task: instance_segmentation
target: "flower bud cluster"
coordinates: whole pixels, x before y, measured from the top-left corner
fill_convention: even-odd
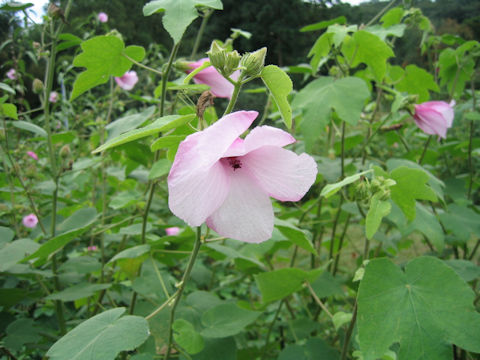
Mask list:
[[[389,188],[397,183],[391,179],[386,179],[382,176],[379,176],[370,181],[366,178],[356,186],[355,191],[355,197],[358,202],[367,201],[376,194],[380,193],[380,199],[385,201],[389,199],[391,193]]]

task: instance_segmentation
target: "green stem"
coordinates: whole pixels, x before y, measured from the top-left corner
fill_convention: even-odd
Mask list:
[[[271,103],[271,97],[267,89],[267,99],[262,116],[261,120],[260,121],[257,126],[262,126],[263,124],[266,120],[268,116],[268,111],[270,107]]]
[[[338,247],[337,252],[334,263],[333,272],[332,271],[333,276],[335,276],[338,269],[339,260],[341,255],[341,250],[343,246],[344,240],[349,224],[351,216],[350,213],[347,217],[343,232],[342,232],[339,243]]]
[[[428,148],[429,145],[432,138],[432,135],[430,135],[425,143],[423,151],[418,161],[418,164],[421,165]]]
[[[200,42],[204,32],[207,23],[209,18],[212,14],[214,10],[208,9],[204,13],[203,17],[202,22],[199,29],[192,51],[190,58],[194,59],[198,50]]]
[[[341,360],[345,360],[346,358],[350,340],[353,331],[357,316],[357,301],[355,301],[355,303],[353,311],[353,315],[346,333],[345,336],[342,348],[341,359]]]
[[[396,1],[397,0],[393,0],[388,4],[378,13],[364,26],[367,27],[371,25],[385,13],[389,8],[393,6]]]
[[[195,69],[186,76],[183,83],[185,84],[185,85],[189,83],[192,78],[200,72],[207,68],[207,67],[211,66],[211,63],[209,61],[205,61],[201,66]]]
[[[342,122],[341,142],[341,178],[342,180],[345,176],[344,169],[345,149],[345,121]]]
[[[123,58],[124,57],[136,65],[147,70],[155,73],[161,76],[163,76],[162,72],[159,71],[153,68],[147,66],[137,61],[125,54],[122,54]]]
[[[162,77],[161,87],[162,87],[161,101],[160,110],[160,116],[163,117],[164,115],[165,108],[166,94],[166,89],[168,80],[174,59],[175,59],[180,45],[180,41],[179,43],[175,44],[170,55],[165,72]]]
[[[226,109],[223,115],[224,116],[232,112],[233,109],[238,98],[242,84],[241,77],[234,85],[234,90],[232,96]]]
[[[468,190],[467,195],[468,199],[471,199],[471,195],[474,177],[474,172],[472,158],[473,135],[474,133],[474,124],[473,120],[470,121],[469,134],[468,160],[469,166],[470,178]],[[472,106],[474,112],[476,109],[476,100],[474,83],[474,79],[472,76],[471,82],[472,102]]]
[[[330,244],[329,251],[329,260],[330,262],[333,258],[333,252],[335,240],[336,231],[339,218],[342,211],[341,207],[343,203],[343,196],[342,196],[339,203],[337,212],[334,221],[332,229]],[[331,261],[328,267],[328,271],[332,271],[332,264]]]
[[[201,244],[201,226],[197,227],[196,237],[193,250],[185,272],[183,276],[170,312],[169,328],[169,332],[167,349],[165,355],[164,360],[168,360],[172,346],[173,342],[173,325],[175,318],[175,311],[180,301],[187,282],[199,251]]]

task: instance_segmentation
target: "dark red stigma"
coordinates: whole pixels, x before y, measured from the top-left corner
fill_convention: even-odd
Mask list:
[[[242,165],[241,161],[238,158],[234,157],[230,157],[232,158],[228,158],[229,165],[234,169],[234,172],[236,169],[240,169],[242,166]]]

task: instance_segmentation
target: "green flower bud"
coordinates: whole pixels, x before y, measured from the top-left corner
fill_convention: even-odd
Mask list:
[[[66,158],[70,155],[71,151],[69,145],[67,144],[61,148],[59,153],[61,158]]]
[[[208,56],[210,60],[210,62],[217,70],[222,71],[226,62],[226,50],[220,46],[219,45],[216,41],[213,41],[210,49],[207,53]]]
[[[244,67],[243,73],[250,77],[256,77],[260,75],[264,67],[264,65],[267,49],[268,48],[264,47],[252,53],[248,53],[244,54],[241,60],[241,66]]]
[[[33,81],[32,85],[32,89],[35,94],[38,94],[42,92],[44,88],[44,85],[42,81],[37,78],[36,77]]]
[[[235,50],[226,54],[226,58],[225,65],[222,72],[224,76],[229,76],[238,68],[241,58],[240,54]]]

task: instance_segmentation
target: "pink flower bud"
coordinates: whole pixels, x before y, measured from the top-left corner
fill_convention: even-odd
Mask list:
[[[89,251],[97,251],[98,249],[98,247],[94,245],[90,246],[88,246],[87,249]]]
[[[166,228],[165,231],[168,236],[175,236],[179,234],[180,230],[180,228],[178,227],[168,227],[170,228]]]
[[[454,117],[453,107],[456,103],[452,100],[450,104],[443,101],[431,101],[416,105],[415,106],[415,111],[414,118],[417,126],[427,134],[432,135],[437,135],[445,139],[446,137],[447,129],[451,127]]]
[[[125,90],[129,90],[133,89],[133,88],[138,81],[138,77],[136,72],[134,71],[128,71],[121,77],[115,77],[115,80],[118,85],[119,86],[123,89]]]
[[[22,222],[25,227],[31,228],[35,228],[38,222],[38,219],[36,215],[34,214],[29,214],[23,218]]]
[[[15,69],[11,68],[6,74],[6,75],[9,79],[13,80],[17,79],[17,74]]]
[[[97,17],[100,22],[104,23],[108,22],[108,15],[104,12],[100,12]]]
[[[49,101],[52,103],[56,103],[58,101],[59,95],[56,91],[52,91],[49,96]]]
[[[27,154],[29,156],[33,158],[34,160],[38,160],[39,159],[37,154],[36,153],[32,151],[28,151]]]

